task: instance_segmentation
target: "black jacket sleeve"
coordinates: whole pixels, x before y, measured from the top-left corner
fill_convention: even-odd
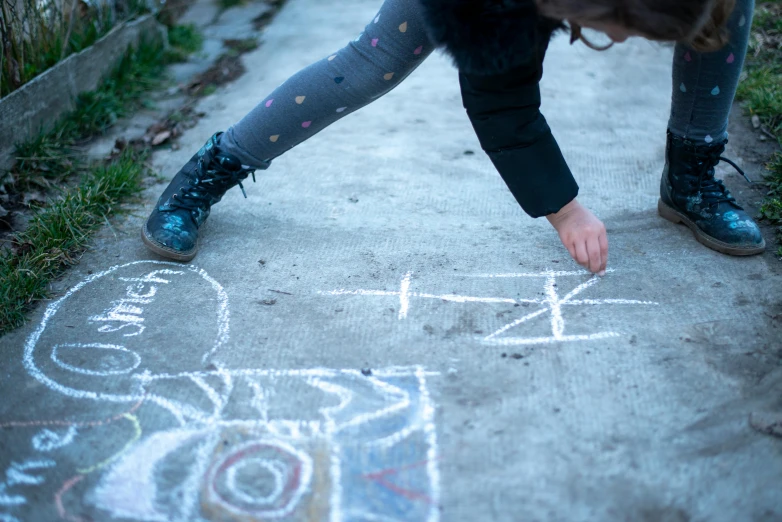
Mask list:
[[[541,217],[558,211],[578,195],[578,186],[545,119],[539,110],[541,101],[540,96],[539,81],[542,75],[542,56],[546,50],[543,45],[537,56],[533,57],[527,64],[500,74],[483,75],[460,73],[460,81],[463,103],[483,149],[488,155],[513,195],[526,213],[533,217]]]

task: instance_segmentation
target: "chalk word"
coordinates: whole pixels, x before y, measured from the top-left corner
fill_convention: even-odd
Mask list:
[[[26,487],[41,486],[46,481],[38,470],[53,468],[56,464],[54,460],[48,459],[29,459],[20,463],[12,462],[5,472],[5,480],[0,483],[0,509],[9,510],[27,505],[27,498],[19,492],[19,487]],[[39,452],[49,452],[55,449],[66,446],[72,442],[76,434],[76,427],[70,427],[64,434],[60,435],[48,429],[44,429],[35,435],[32,440],[33,448]],[[8,513],[0,513],[0,522],[19,522],[19,519]],[[9,489],[16,487],[16,492],[10,492]],[[35,470],[35,475],[31,472]]]
[[[559,296],[557,289],[557,278],[564,277],[585,276],[587,272],[573,271],[548,271],[537,273],[483,274],[466,277],[489,278],[539,278],[544,280],[543,286],[545,299],[520,299],[501,297],[479,297],[450,294],[437,295],[432,293],[414,292],[410,290],[412,273],[408,272],[402,279],[399,291],[357,290],[347,290],[343,289],[319,292],[319,294],[335,296],[348,295],[375,296],[393,296],[399,298],[399,320],[407,318],[409,310],[411,298],[433,299],[458,303],[480,303],[517,305],[522,304],[531,304],[541,306],[538,310],[523,316],[505,325],[482,339],[487,344],[508,346],[517,345],[535,345],[562,342],[597,340],[620,336],[619,333],[611,331],[577,335],[565,335],[565,321],[562,311],[564,307],[610,305],[638,305],[657,306],[657,302],[622,299],[573,299],[578,295],[599,283],[601,278],[594,276],[577,286],[563,297]],[[510,337],[501,335],[545,313],[551,313],[551,335],[543,337]]]
[[[160,276],[180,275],[186,273],[179,270],[162,269],[153,271],[140,278],[118,278],[123,281],[136,283],[126,287],[126,296],[121,299],[112,302],[112,306],[101,314],[90,317],[89,322],[104,322],[109,323],[99,327],[98,332],[116,332],[128,327],[135,328],[135,332],[123,334],[127,337],[141,334],[145,328],[143,315],[143,308],[137,305],[147,305],[151,304],[160,284],[169,284],[170,280]]]
[[[12,462],[5,472],[5,480],[0,483],[0,509],[8,510],[17,507],[21,506],[27,503],[27,498],[19,491],[20,487],[36,486],[41,484],[45,481],[42,475],[32,473],[33,470],[39,470],[54,467],[55,461],[48,459],[40,460],[28,460],[20,463]],[[0,522],[18,522],[18,519],[7,513],[0,513]],[[9,491],[9,489],[16,487],[16,492]]]

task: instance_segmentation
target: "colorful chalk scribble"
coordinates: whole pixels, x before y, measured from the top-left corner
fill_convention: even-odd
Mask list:
[[[196,267],[163,262],[141,261],[111,268],[88,278],[48,307],[41,323],[27,340],[23,362],[28,374],[54,394],[69,405],[68,417],[51,420],[13,420],[1,409],[0,427],[18,436],[25,429],[32,442],[32,453],[13,462],[0,486],[0,522],[40,519],[171,521],[229,520],[435,521],[439,519],[438,453],[433,404],[427,388],[427,378],[433,374],[420,367],[395,367],[372,371],[320,369],[281,370],[223,367],[211,361],[229,343],[229,298],[218,282]],[[147,326],[151,320],[177,325],[172,308],[184,290],[198,299],[202,316],[213,322],[211,339],[197,339]],[[59,450],[101,440],[101,430],[117,430],[124,434],[113,453],[76,466]],[[70,312],[67,325],[56,313],[65,306]],[[100,302],[99,295],[117,295],[114,302]],[[74,328],[74,310],[83,318]],[[46,506],[40,498],[52,499]]]

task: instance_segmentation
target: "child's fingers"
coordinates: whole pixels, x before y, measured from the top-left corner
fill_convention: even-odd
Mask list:
[[[574,257],[577,262],[584,267],[588,269],[589,261],[589,256],[587,250],[586,243],[582,240],[577,240],[574,246],[576,255]]]
[[[589,259],[589,270],[594,273],[598,273],[602,267],[602,263],[601,250],[598,237],[592,236],[587,239],[587,245],[586,243]]]
[[[575,249],[575,245],[572,243],[566,246],[567,249],[571,257],[575,260],[576,260],[577,256]]]
[[[600,271],[600,273],[605,272],[607,267],[608,253],[608,242],[606,233],[599,234],[599,242],[601,250],[602,264]]]

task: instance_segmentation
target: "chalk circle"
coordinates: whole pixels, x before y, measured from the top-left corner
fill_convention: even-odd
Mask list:
[[[312,476],[312,457],[282,441],[265,439],[251,441],[234,448],[214,464],[207,477],[208,493],[210,501],[235,514],[263,519],[284,517],[292,513],[309,487]],[[268,484],[269,487],[259,488],[260,484]]]
[[[232,494],[244,502],[249,504],[266,505],[273,505],[283,494],[285,485],[284,483],[285,465],[279,461],[275,461],[261,458],[248,458],[237,463],[233,466],[229,468],[226,474],[226,487]],[[266,495],[259,494],[253,495],[244,491],[243,484],[240,483],[241,479],[237,480],[237,474],[247,468],[254,466],[266,470],[272,478],[274,483],[271,491]],[[253,469],[249,469],[247,475],[253,474]]]
[[[79,374],[95,376],[101,376],[120,375],[129,373],[136,369],[141,363],[141,358],[136,352],[129,350],[123,346],[119,345],[96,343],[85,344],[77,343],[68,343],[66,344],[58,344],[53,347],[51,355],[52,361],[63,369]],[[59,356],[59,350],[64,349],[71,353],[81,350],[97,350],[116,351],[124,355],[128,354],[130,358],[125,366],[115,369],[91,369],[74,366],[61,360]],[[95,358],[93,356],[86,359],[94,363]]]

